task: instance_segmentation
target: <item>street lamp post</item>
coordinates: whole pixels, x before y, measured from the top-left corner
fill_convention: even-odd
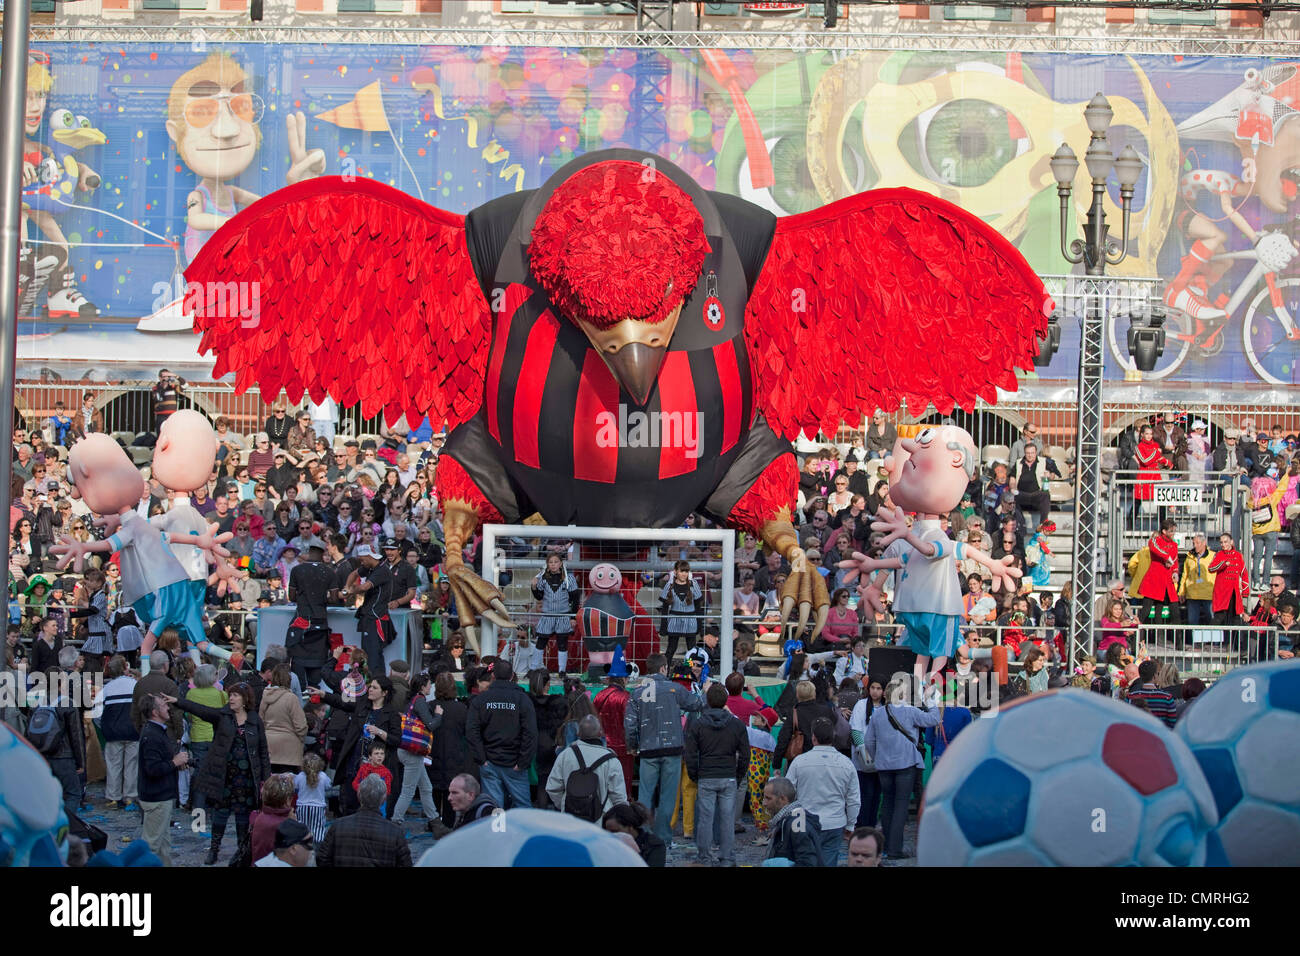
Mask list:
[[[1092,137],[1084,157],[1092,182],[1092,199],[1082,237],[1067,242],[1067,224],[1072,186],[1079,164],[1073,150],[1064,142],[1050,161],[1060,200],[1060,237],[1062,254],[1072,265],[1084,264],[1087,304],[1082,319],[1078,385],[1079,419],[1076,453],[1074,546],[1072,560],[1073,588],[1071,619],[1071,666],[1081,652],[1091,653],[1094,646],[1094,597],[1098,593],[1096,559],[1100,530],[1100,458],[1102,439],[1102,384],[1104,375],[1102,285],[1106,265],[1117,265],[1126,257],[1134,189],[1144,165],[1133,147],[1127,145],[1116,159],[1106,138],[1113,112],[1106,98],[1099,92],[1083,111]],[[1120,242],[1110,239],[1104,207],[1108,179],[1113,169],[1119,182],[1123,218]]]

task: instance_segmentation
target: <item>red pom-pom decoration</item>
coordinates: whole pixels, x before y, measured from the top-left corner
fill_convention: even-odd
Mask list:
[[[546,203],[533,226],[529,254],[532,271],[553,302],[568,318],[604,329],[628,318],[654,323],[661,322],[696,285],[705,255],[710,251],[701,215],[687,194],[666,175],[643,163],[611,161],[592,165],[576,173],[557,188]]]

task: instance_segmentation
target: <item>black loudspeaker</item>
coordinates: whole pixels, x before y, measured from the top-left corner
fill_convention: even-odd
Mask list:
[[[875,647],[870,649],[868,659],[868,674],[871,681],[879,680],[886,688],[891,677],[900,671],[910,677],[913,673],[917,655],[913,650],[901,647]]]

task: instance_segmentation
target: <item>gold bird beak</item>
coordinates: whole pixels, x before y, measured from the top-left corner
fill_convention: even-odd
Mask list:
[[[666,347],[652,347],[636,341],[623,346],[613,353],[602,353],[602,357],[613,375],[638,405],[644,406],[649,398],[666,353]]]

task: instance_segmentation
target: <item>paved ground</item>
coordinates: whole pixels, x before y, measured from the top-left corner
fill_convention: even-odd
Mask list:
[[[123,843],[140,836],[140,812],[106,809],[102,782],[88,785],[87,796],[94,809],[81,813],[84,819],[106,831],[109,836],[108,850],[120,849]],[[173,817],[172,843],[173,861],[176,866],[202,866],[210,841],[202,814],[177,810]],[[766,856],[766,847],[754,847],[752,842],[756,834],[751,822],[746,816],[746,832],[736,836],[736,858],[739,866],[758,866]],[[407,815],[406,830],[413,860],[418,860],[421,854],[434,844],[434,839],[425,829],[424,821],[414,808]],[[694,866],[697,855],[694,841],[683,841],[679,826],[674,844],[669,853],[669,866]],[[228,863],[236,848],[233,819],[225,835],[217,866]],[[906,845],[909,850],[914,850],[916,826],[914,821],[908,821]],[[914,865],[914,859],[896,861],[895,865]]]

